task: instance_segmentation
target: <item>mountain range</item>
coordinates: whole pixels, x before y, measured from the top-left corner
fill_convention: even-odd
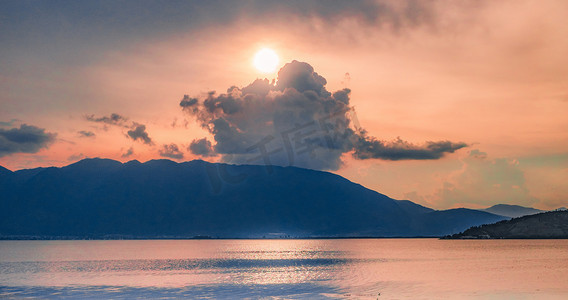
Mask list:
[[[540,213],[545,211],[529,207],[525,207],[517,205],[499,204],[481,210],[491,213],[508,217],[514,218]]]
[[[391,237],[442,236],[460,232],[472,226],[496,222],[509,218],[488,212],[462,208],[437,211],[406,200],[395,200],[332,173],[292,167],[245,165],[233,165],[205,162],[200,160],[178,163],[168,160],[153,160],[143,163],[132,161],[125,163],[107,159],[86,159],[64,167],[26,169],[13,172],[0,167],[0,238],[187,238],[198,236],[226,238],[293,237]]]
[[[494,224],[490,224],[479,226],[475,226],[461,233],[445,237],[448,239],[536,239],[544,239],[559,238],[564,239],[568,238],[568,211],[562,210],[558,210],[534,214],[508,220],[501,221]]]

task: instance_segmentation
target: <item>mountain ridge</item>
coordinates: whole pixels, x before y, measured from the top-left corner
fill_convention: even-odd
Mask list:
[[[485,211],[491,213],[508,217],[513,218],[540,213],[545,211],[529,207],[526,207],[518,205],[504,204],[497,204],[485,209],[481,209],[481,211]]]
[[[4,196],[0,202],[0,236],[68,236],[91,237],[116,236],[148,237],[175,236],[181,237],[208,236],[224,238],[249,238],[262,237],[275,233],[296,237],[369,237],[440,236],[461,231],[474,225],[495,222],[505,218],[490,213],[467,209],[443,211],[435,211],[406,200],[398,201],[332,173],[294,167],[219,164],[197,160],[179,163],[168,160],[153,160],[143,163],[133,161],[125,163],[112,160],[95,158],[87,159],[59,168],[44,168],[17,171],[3,178],[0,184],[0,191]]]
[[[505,220],[492,224],[487,224],[470,228],[460,233],[444,237],[446,239],[552,239],[564,239],[568,238],[568,211],[549,211],[536,214]]]

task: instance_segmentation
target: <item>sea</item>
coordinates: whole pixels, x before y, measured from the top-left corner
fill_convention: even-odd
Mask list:
[[[273,239],[244,240],[79,240],[57,241],[0,241],[0,299],[182,299],[465,299],[568,299],[568,240],[449,240],[427,239]]]

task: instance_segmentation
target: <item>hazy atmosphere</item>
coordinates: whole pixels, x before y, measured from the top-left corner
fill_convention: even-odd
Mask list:
[[[198,159],[239,164],[289,165],[332,172],[396,199],[406,199],[437,209],[460,207],[479,208],[499,203],[554,209],[568,203],[568,1],[234,1],[111,1],[89,2],[65,1],[0,1],[0,165],[13,171],[28,168],[67,165],[85,158],[100,157],[123,161],[167,158],[178,162]],[[262,49],[272,49],[263,56],[254,56]]]

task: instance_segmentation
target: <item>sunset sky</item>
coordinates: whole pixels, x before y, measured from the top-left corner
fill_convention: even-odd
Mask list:
[[[334,124],[342,135],[331,148],[322,144],[311,153],[294,157],[293,165],[333,172],[396,199],[406,199],[437,209],[459,207],[480,208],[503,202],[550,210],[568,204],[568,1],[163,1],[3,1],[0,7],[0,165],[12,170],[67,165],[84,158],[99,157],[123,161],[168,158],[179,162],[200,159],[213,162],[254,163],[246,150],[270,135],[276,139],[303,122],[320,122],[325,114],[346,110]],[[272,49],[278,57],[277,69],[264,74],[254,64],[254,55],[263,48]],[[290,157],[282,150],[270,163],[290,165]]]

